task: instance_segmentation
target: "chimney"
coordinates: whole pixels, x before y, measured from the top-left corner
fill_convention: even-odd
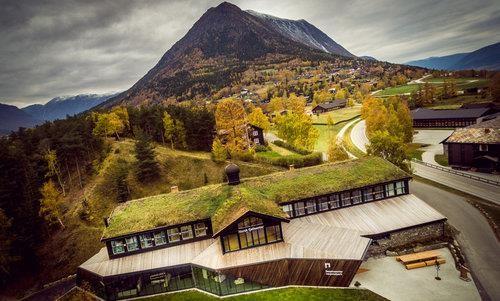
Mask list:
[[[294,165],[292,164],[290,165],[289,166],[289,170],[292,171],[294,170]]]
[[[179,190],[178,186],[171,186],[171,193],[179,192]]]
[[[108,217],[105,217],[103,218],[104,224],[106,228],[109,227]]]
[[[225,172],[228,180],[228,184],[231,185],[236,185],[240,183],[240,179],[239,175],[240,169],[236,164],[232,163],[229,163],[225,168]]]

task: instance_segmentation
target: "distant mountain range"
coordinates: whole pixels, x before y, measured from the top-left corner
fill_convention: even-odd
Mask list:
[[[66,116],[71,116],[90,109],[116,95],[116,94],[83,94],[72,96],[57,97],[52,99],[44,105],[38,104],[28,106],[24,108],[20,109],[12,105],[0,104],[0,135],[7,134],[18,129],[20,127],[30,128],[47,121],[66,118]]]
[[[38,104],[31,105],[21,109],[37,119],[44,121],[50,121],[58,119],[62,119],[69,115],[71,116],[90,109],[98,105],[117,94],[83,94],[72,96],[57,97],[52,99],[44,105]]]
[[[32,116],[17,107],[12,105],[0,104],[0,135],[4,135],[16,130],[20,127],[32,127],[42,122],[41,120],[36,119]]]
[[[432,69],[449,70],[466,70],[470,69],[481,70],[500,70],[500,43],[495,43],[497,44],[490,45],[469,53],[461,53],[438,57],[432,57],[420,60],[415,60],[404,64]]]
[[[293,21],[251,11],[244,11],[232,4],[225,2],[207,10],[188,32],[185,36],[173,45],[150,71],[128,90],[106,101],[101,107],[109,107],[120,104],[135,105],[160,103],[170,98],[177,99],[192,99],[197,96],[206,97],[213,91],[222,88],[236,78],[244,71],[248,63],[268,62],[273,59],[298,57],[312,59],[339,56],[349,59],[355,56],[314,26],[304,20]]]

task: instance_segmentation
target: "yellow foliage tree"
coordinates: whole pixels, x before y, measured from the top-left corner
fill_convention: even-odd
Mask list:
[[[39,213],[49,224],[53,224],[57,222],[64,228],[64,225],[62,221],[62,210],[63,200],[62,196],[57,189],[53,181],[49,180],[48,182],[44,183],[40,191],[42,195],[42,199],[40,201],[40,209]]]
[[[246,126],[247,122],[246,114],[243,106],[241,102],[232,98],[227,98],[218,103],[215,114],[216,126],[219,133],[226,135],[227,139],[226,146],[230,153],[243,151],[248,148],[249,144]]]
[[[249,123],[256,126],[261,128],[265,131],[269,130],[271,125],[269,120],[268,118],[263,112],[261,108],[255,108],[248,116],[247,118]]]
[[[328,160],[331,162],[343,161],[349,159],[349,156],[347,152],[344,148],[339,142],[336,138],[330,140],[329,144],[328,153]]]
[[[305,148],[310,150],[314,148],[315,143],[319,136],[319,133],[317,129],[313,127],[311,117],[304,113],[300,114],[296,113],[290,113],[282,116],[277,116],[276,121],[276,128],[278,132],[278,137],[297,147]]]

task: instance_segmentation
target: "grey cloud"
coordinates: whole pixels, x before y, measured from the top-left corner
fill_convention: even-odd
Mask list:
[[[192,25],[209,7],[216,6],[220,1],[173,0],[117,1],[98,0],[78,1],[22,0],[0,1],[0,101],[23,106],[36,102],[44,102],[55,96],[82,93],[100,93],[124,90],[128,88],[150,69],[170,47],[186,33]],[[296,1],[238,0],[233,2],[240,7],[291,19],[305,19],[322,30],[350,51],[358,55],[370,55],[382,60],[401,62],[433,55],[442,55],[473,50],[500,41],[500,6],[498,1],[492,0],[468,1],[463,0],[421,1],[388,0],[372,1],[332,1],[322,0]]]

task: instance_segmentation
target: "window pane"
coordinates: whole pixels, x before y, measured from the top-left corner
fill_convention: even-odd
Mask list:
[[[352,196],[351,201],[352,199],[352,204],[358,204],[362,202],[361,190],[360,192],[360,190],[356,190],[351,192]]]
[[[365,188],[364,190],[363,188],[364,200],[367,201],[371,201],[373,200],[373,196],[372,189],[370,188]]]
[[[125,239],[126,241],[127,251],[134,251],[139,249],[138,243],[137,241],[137,237],[133,236],[134,237],[129,237]]]
[[[295,215],[297,216],[301,216],[305,214],[305,211],[304,202],[298,202],[294,204],[295,206]]]
[[[141,248],[149,248],[154,246],[153,241],[153,236],[151,233],[147,233],[139,236],[140,241],[141,245]]]
[[[165,232],[163,231],[159,232],[156,232],[154,235],[155,245],[157,246],[166,244],[166,239]]]
[[[177,228],[172,228],[167,230],[168,240],[170,242],[175,242],[180,241],[180,236],[179,229]]]
[[[193,233],[191,225],[181,226],[181,231],[182,239],[184,240],[193,238]]]
[[[306,208],[307,214],[315,213],[316,211],[316,202],[314,200],[310,200],[306,202]]]
[[[321,197],[319,200],[319,210],[321,211],[325,211],[329,209],[328,204],[328,198],[326,197]]]
[[[384,198],[384,193],[383,186],[379,185],[380,186],[375,186],[374,189],[374,198],[376,199],[380,199]]]
[[[123,240],[119,240],[114,241],[111,241],[111,245],[113,254],[120,254],[125,252],[125,248],[124,247],[125,245]]]
[[[400,182],[396,182],[396,194],[401,195],[399,194],[404,194],[405,192],[405,182],[403,181],[398,181]]]
[[[281,236],[280,229],[278,225],[276,225],[272,226],[266,227],[267,240],[269,243],[272,242],[279,241],[281,240]]]
[[[350,192],[344,192],[341,194],[342,202],[342,206],[347,206],[351,205]]]
[[[195,231],[195,236],[197,237],[206,236],[207,234],[207,228],[205,223],[203,222],[202,222],[194,225]]]
[[[389,183],[388,185],[387,183],[385,187],[387,196],[393,196],[395,195],[394,184],[395,183]]]
[[[329,195],[330,202],[329,200],[330,209],[337,208],[341,207],[340,206],[339,195],[335,194],[330,196]]]
[[[282,207],[284,212],[288,214],[289,217],[293,217],[293,209],[292,204],[286,204],[288,205],[283,205]]]
[[[238,238],[236,234],[231,234],[227,236],[226,236],[228,240],[228,247],[230,247],[226,250],[232,251],[237,250],[239,249]]]

